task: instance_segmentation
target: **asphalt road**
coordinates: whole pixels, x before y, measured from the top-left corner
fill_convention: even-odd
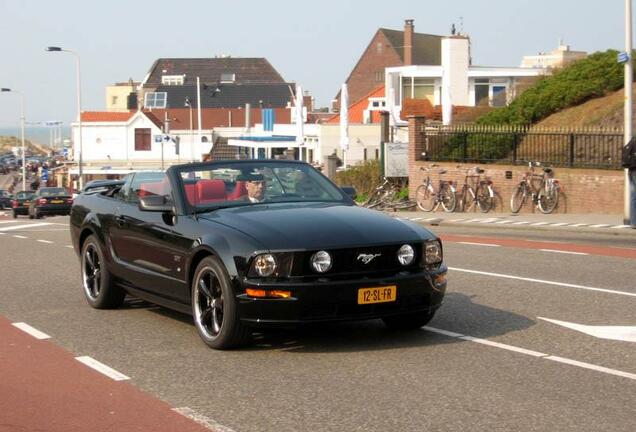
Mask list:
[[[13,322],[25,322],[51,336],[53,342],[77,356],[90,356],[131,378],[132,385],[174,407],[206,419],[216,430],[255,431],[631,431],[636,430],[636,342],[603,339],[550,322],[542,318],[592,326],[636,326],[636,243],[622,236],[483,228],[439,227],[435,231],[451,240],[445,242],[445,259],[450,267],[447,300],[428,328],[408,333],[391,333],[378,321],[319,326],[295,331],[268,332],[258,335],[255,347],[225,352],[209,350],[199,339],[189,317],[130,298],[121,310],[95,311],[86,304],[81,290],[78,261],[70,245],[66,217],[55,217],[37,221],[0,219],[0,314]],[[575,254],[562,244],[585,245],[586,255]],[[610,249],[634,254],[634,258],[612,256],[601,252]],[[555,242],[555,248],[533,247],[533,242]],[[0,429],[3,421],[12,414],[0,411]]]

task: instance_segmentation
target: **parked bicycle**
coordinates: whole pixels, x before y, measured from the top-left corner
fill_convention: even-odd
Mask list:
[[[443,180],[440,177],[437,189],[436,191],[430,176],[431,168],[438,166],[434,164],[429,168],[421,167],[420,170],[424,171],[428,174],[422,185],[416,189],[416,198],[417,206],[423,211],[430,212],[435,210],[440,204],[445,212],[453,212],[456,207],[456,190],[452,181]],[[441,176],[448,171],[443,169],[437,173]]]
[[[377,187],[373,193],[369,197],[366,202],[362,204],[364,207],[371,208],[378,210],[401,210],[414,208],[416,206],[416,202],[406,197],[402,198],[400,197],[401,185],[384,177],[381,185]]]
[[[510,203],[512,213],[518,213],[530,196],[533,203],[542,213],[547,214],[552,213],[557,206],[559,198],[559,194],[562,189],[559,181],[554,178],[554,173],[552,169],[548,167],[541,167],[541,162],[528,162],[529,169],[523,176],[520,182],[513,191]],[[535,171],[536,166],[542,168],[542,173],[538,175]]]
[[[495,195],[492,180],[480,177],[486,172],[477,166],[467,170],[463,186],[459,195],[459,211],[465,212],[470,211],[476,208],[485,213],[494,208],[495,200]]]

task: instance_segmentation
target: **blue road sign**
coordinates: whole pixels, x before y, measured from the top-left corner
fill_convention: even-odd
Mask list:
[[[44,169],[43,168],[40,176],[42,181],[47,181],[48,179],[48,170]]]
[[[621,52],[617,54],[617,62],[620,63],[627,63],[630,59],[630,57],[628,53],[626,52]]]

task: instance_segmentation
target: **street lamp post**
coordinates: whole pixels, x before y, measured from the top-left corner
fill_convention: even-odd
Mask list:
[[[190,136],[191,162],[194,162],[194,149],[193,151],[194,146],[193,125],[193,117],[192,104],[189,99],[190,98],[186,97],[184,105],[185,106],[189,108],[189,112],[190,132],[189,134]]]
[[[26,178],[25,155],[25,132],[24,128],[25,126],[24,103],[24,96],[21,92],[7,88],[1,88],[0,92],[10,92],[15,93],[19,95],[21,100],[21,115],[20,119],[21,125],[21,139],[22,151],[21,149],[22,157],[22,190],[26,190]]]
[[[46,48],[46,52],[66,52],[75,56],[76,60],[76,73],[77,81],[76,79],[77,95],[77,108],[78,112],[77,116],[78,122],[78,133],[79,137],[78,140],[79,154],[78,167],[79,187],[80,191],[83,187],[84,182],[83,175],[83,156],[82,133],[81,104],[81,84],[80,61],[79,55],[75,51],[52,46]]]

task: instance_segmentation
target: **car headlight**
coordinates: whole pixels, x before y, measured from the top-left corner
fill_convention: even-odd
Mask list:
[[[331,268],[332,264],[332,260],[330,254],[325,251],[318,251],[312,255],[310,260],[312,267],[316,272],[323,273],[327,272]]]
[[[438,240],[426,242],[424,247],[425,249],[424,253],[425,257],[425,264],[436,264],[442,262],[443,258],[441,243]]]
[[[406,244],[401,246],[397,253],[397,257],[399,262],[404,266],[410,265],[413,261],[415,257],[415,252],[412,246]]]
[[[261,254],[256,257],[254,261],[254,269],[259,276],[263,277],[267,277],[272,275],[275,271],[277,267],[275,257],[271,254]]]

